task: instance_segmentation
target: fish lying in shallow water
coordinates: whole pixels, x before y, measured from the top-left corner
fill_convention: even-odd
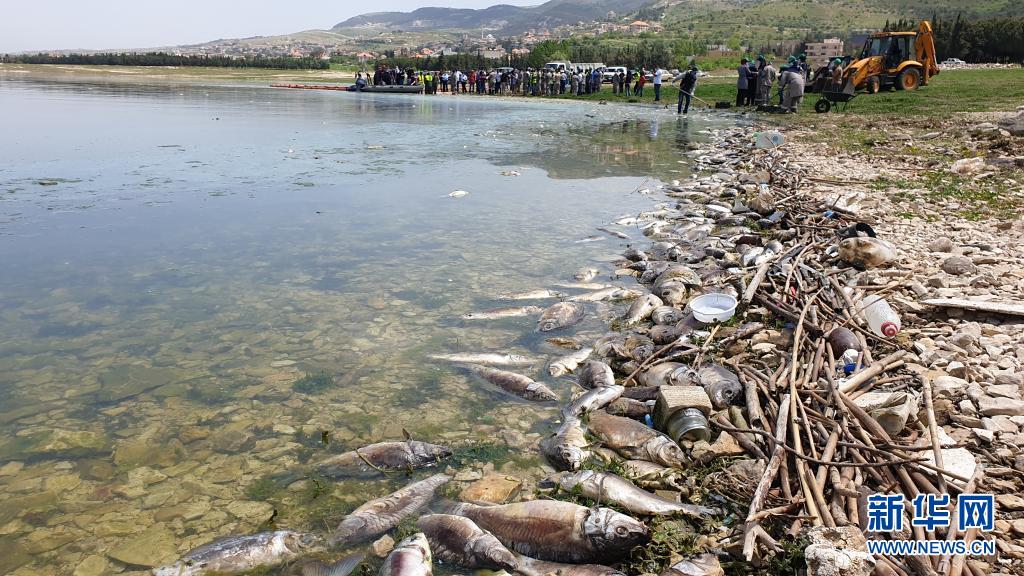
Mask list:
[[[614,474],[589,470],[574,472],[563,472],[550,476],[547,481],[553,483],[562,489],[571,493],[578,493],[597,502],[606,502],[633,513],[644,515],[665,515],[682,514],[697,517],[714,515],[717,511],[711,508],[672,501],[643,490],[624,478]]]
[[[552,299],[561,298],[565,296],[563,293],[545,289],[539,289],[522,292],[509,293],[498,296],[500,299],[509,300],[525,300],[548,299]]]
[[[319,473],[331,478],[354,477],[373,477],[388,471],[400,471],[425,467],[435,464],[452,455],[452,451],[446,447],[419,441],[410,440],[399,442],[380,442],[330,457],[316,464],[316,469]]]
[[[451,354],[432,354],[427,357],[432,359],[458,363],[488,365],[519,366],[524,366],[537,363],[539,359],[513,354],[485,353],[455,353]]]
[[[670,467],[683,467],[686,463],[685,456],[677,444],[665,435],[629,418],[613,416],[601,411],[591,413],[588,419],[588,432],[601,439],[604,444],[627,458],[646,460]]]
[[[438,474],[409,485],[389,495],[366,502],[344,518],[332,534],[329,541],[331,546],[356,544],[379,536],[396,526],[402,520],[416,513],[424,507],[433,499],[435,490],[450,481],[450,477],[444,474]]]
[[[562,409],[563,415],[567,417],[579,417],[604,407],[619,398],[625,390],[624,386],[613,385],[611,386],[600,387],[589,389]]]
[[[460,317],[464,320],[491,320],[532,315],[541,313],[543,308],[536,306],[523,306],[519,307],[515,307],[495,309],[478,312],[467,313]]]
[[[444,514],[432,514],[421,517],[416,524],[426,536],[434,554],[440,561],[469,569],[505,570],[513,573],[517,567],[517,562],[513,554],[492,535],[479,528],[473,521],[466,517]]]
[[[649,530],[644,524],[635,519],[607,508],[589,508],[568,502],[545,500],[535,500],[503,505],[482,507],[470,504],[456,504],[452,512],[472,519],[478,526],[490,532],[508,548],[535,558],[560,562],[581,563],[611,561],[621,558],[633,548],[649,540]]]
[[[594,349],[589,348],[582,348],[571,354],[559,358],[553,361],[549,364],[548,371],[551,376],[556,378],[576,370],[579,364],[588,358]]]
[[[285,530],[241,536],[230,536],[219,539],[190,551],[174,564],[156,568],[151,572],[155,576],[198,576],[210,573],[239,573],[257,568],[274,566],[295,558],[302,554],[310,553],[322,546],[322,540],[314,535]]]
[[[606,387],[615,385],[614,373],[609,365],[600,361],[589,361],[577,370],[577,382],[579,386],[586,389]]]
[[[479,365],[468,365],[468,369],[489,382],[498,386],[508,392],[526,400],[543,402],[557,400],[555,393],[543,383],[537,382],[526,376],[512,372]]]
[[[386,559],[378,572],[378,576],[431,576],[433,559],[430,547],[426,537],[423,533],[417,533],[397,543]]]
[[[546,332],[558,329],[569,327],[576,324],[582,320],[585,315],[585,311],[582,305],[572,302],[559,302],[546,309],[540,317],[537,330],[541,332]]]
[[[558,468],[564,470],[578,470],[584,461],[588,459],[591,455],[581,422],[578,418],[567,418],[559,428],[549,437],[541,441],[540,445],[542,453]]]

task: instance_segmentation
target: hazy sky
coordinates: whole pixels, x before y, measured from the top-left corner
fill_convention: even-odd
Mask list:
[[[311,29],[324,29],[353,16],[368,12],[391,11],[408,11],[425,6],[442,6],[464,8],[481,8],[496,4],[529,5],[541,4],[544,0],[248,0],[173,0],[158,2],[150,0],[31,0],[12,2],[3,8],[0,18],[0,53],[31,50],[70,49],[141,48],[205,42],[214,39],[283,34]]]

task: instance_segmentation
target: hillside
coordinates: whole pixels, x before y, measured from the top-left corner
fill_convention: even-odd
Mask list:
[[[541,5],[533,7],[519,7],[507,5],[498,5],[479,10],[430,7],[418,9],[412,12],[385,12],[360,15],[335,25],[331,30],[338,31],[369,29],[416,31],[438,30],[461,31],[489,31],[509,35],[521,33],[529,29],[551,27],[603,19],[610,10],[622,15],[633,13],[645,7],[653,5],[656,0],[551,0]]]

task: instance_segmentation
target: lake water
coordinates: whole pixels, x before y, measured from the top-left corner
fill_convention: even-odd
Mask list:
[[[494,351],[549,359],[564,353],[533,332],[536,316],[470,323],[459,319],[463,313],[510,304],[495,299],[501,293],[554,286],[588,263],[611,275],[609,260],[626,242],[594,230],[619,216],[650,208],[659,198],[637,192],[687,174],[684,152],[710,120],[677,118],[668,112],[589,104],[280,90],[254,86],[144,85],[105,81],[59,81],[0,72],[0,486],[0,573],[17,575],[139,573],[145,564],[206,542],[215,536],[258,530],[277,509],[276,526],[324,531],[363,500],[384,494],[408,479],[277,486],[268,477],[367,443],[412,437],[461,447],[466,469],[492,460],[500,470],[524,473],[538,463],[535,446],[556,410],[510,398],[427,354]],[[588,305],[588,318],[564,335],[598,336],[616,310],[610,305]],[[335,385],[306,395],[291,388],[304,374],[333,376]],[[524,370],[568,398],[570,383],[550,381],[542,363]]]

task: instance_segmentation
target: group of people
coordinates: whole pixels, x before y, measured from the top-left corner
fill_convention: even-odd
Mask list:
[[[809,79],[810,69],[804,54],[789,57],[787,63],[776,70],[773,59],[762,54],[752,61],[742,58],[738,69],[736,106],[767,106],[771,104],[773,87],[777,86],[778,106],[785,111],[793,113],[797,112],[803,100],[806,83]]]
[[[648,82],[653,84],[654,102],[660,102],[665,71],[660,69],[649,72],[645,69],[637,70],[623,70],[606,76],[603,69],[588,69],[578,68],[574,70],[545,68],[537,69],[497,68],[464,71],[460,70],[422,71],[378,66],[372,74],[357,73],[356,89],[368,86],[422,86],[425,94],[437,93],[524,96],[588,95],[602,92],[605,81],[611,84],[611,95],[642,98]],[[681,85],[688,94],[680,94],[678,109],[680,113],[688,112],[693,91],[696,87],[697,67],[693,65],[682,77]]]

